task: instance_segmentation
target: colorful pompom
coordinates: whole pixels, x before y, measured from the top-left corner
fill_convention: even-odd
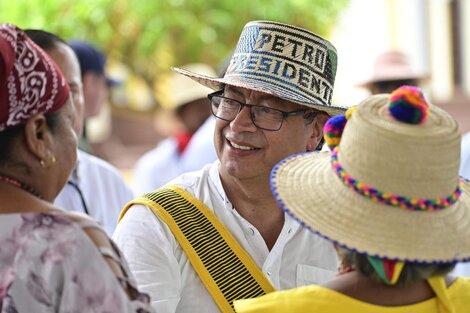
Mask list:
[[[341,140],[342,133],[346,124],[347,120],[345,116],[346,115],[339,115],[331,118],[327,121],[324,127],[324,137],[326,142],[330,149],[331,150],[339,144]]]
[[[389,100],[388,109],[390,113],[396,120],[410,124],[420,124],[424,122],[428,116],[429,110],[428,104],[419,88],[411,86],[402,86],[391,93]]]
[[[347,120],[349,120],[351,116],[358,108],[357,104],[356,106],[353,106],[348,109],[345,113],[345,116]]]

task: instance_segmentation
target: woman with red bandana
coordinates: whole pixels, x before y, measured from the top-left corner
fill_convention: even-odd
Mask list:
[[[0,312],[149,312],[149,297],[139,293],[129,275],[127,267],[119,252],[96,223],[86,217],[64,212],[53,206],[52,202],[64,185],[76,162],[77,137],[73,129],[75,114],[69,88],[56,64],[17,27],[9,24],[0,24]]]

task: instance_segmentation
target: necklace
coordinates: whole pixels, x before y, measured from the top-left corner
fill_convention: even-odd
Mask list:
[[[19,181],[13,178],[7,176],[1,175],[0,176],[0,181],[2,181],[19,188],[33,195],[42,200],[45,200],[43,196],[38,192],[30,186]]]

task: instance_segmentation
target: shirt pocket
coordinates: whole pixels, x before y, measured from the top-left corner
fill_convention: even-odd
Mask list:
[[[310,265],[302,264],[298,264],[297,267],[296,277],[296,281],[297,287],[313,284],[322,284],[330,280],[335,277],[337,273],[334,271],[329,270]]]

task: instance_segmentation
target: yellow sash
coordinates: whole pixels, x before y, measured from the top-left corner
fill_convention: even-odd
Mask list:
[[[196,272],[222,312],[234,312],[233,305],[234,300],[259,297],[275,290],[248,254],[212,212],[203,203],[181,188],[174,186],[168,186],[144,195],[128,203],[120,214],[119,221],[133,204],[142,204],[152,209],[171,230],[183,249]]]

